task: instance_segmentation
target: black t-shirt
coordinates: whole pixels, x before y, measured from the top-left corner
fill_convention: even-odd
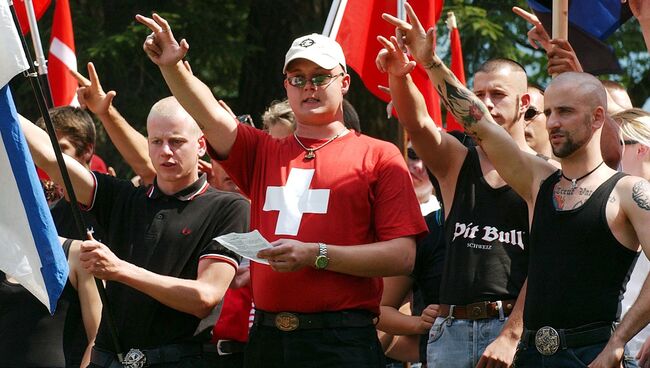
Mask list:
[[[232,232],[248,232],[249,214],[249,202],[240,195],[218,191],[208,186],[205,175],[185,189],[171,196],[163,194],[155,184],[147,188],[135,188],[130,182],[95,173],[97,180],[94,200],[90,209],[106,232],[106,240],[112,250],[119,258],[158,274],[187,279],[197,279],[199,257],[211,255],[239,263],[239,257],[213,240],[214,237]],[[107,282],[107,293],[123,349],[147,348],[191,339],[200,319],[194,316],[168,307],[145,294],[118,282]],[[101,349],[113,351],[111,337],[103,315],[95,345]]]
[[[562,211],[556,210],[553,203],[553,188],[561,178],[558,170],[543,182],[537,197],[531,232],[530,263],[523,323],[528,329],[535,330],[545,326],[557,328],[572,328],[596,322],[615,322],[620,316],[620,303],[638,254],[619,243],[611,232],[606,217],[606,206],[611,192],[620,178],[626,175],[618,172],[598,187],[585,203],[579,208]]]
[[[528,212],[526,202],[508,186],[493,189],[483,178],[478,155],[475,147],[469,147],[467,155],[459,173],[453,201],[449,214],[445,221],[445,239],[447,243],[447,252],[441,285],[440,302],[444,304],[466,305],[474,302],[516,299],[527,276],[528,252]]]

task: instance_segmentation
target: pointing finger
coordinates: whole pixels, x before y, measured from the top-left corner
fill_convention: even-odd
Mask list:
[[[404,5],[407,15],[411,25],[422,33],[424,32],[424,29],[416,14],[411,6],[407,1]]]
[[[382,17],[382,18],[391,24],[401,29],[406,31],[410,31],[412,28],[411,24],[407,22],[397,18],[389,14],[383,12]]]
[[[159,32],[163,29],[152,19],[138,14],[136,16],[136,20],[140,23],[144,25],[152,31],[155,32]]]
[[[71,69],[68,69],[71,75],[77,80],[78,84],[82,87],[86,87],[90,86],[91,82],[91,81],[84,77],[83,75],[76,71]]]

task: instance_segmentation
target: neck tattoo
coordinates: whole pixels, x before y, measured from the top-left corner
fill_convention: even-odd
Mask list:
[[[577,186],[577,182],[585,178],[597,170],[604,162],[605,161],[601,161],[601,163],[599,164],[593,169],[581,177],[572,179],[565,176],[563,172],[561,172],[561,176],[566,180],[571,182],[571,189],[575,189]]]
[[[319,146],[312,148],[308,148],[302,143],[294,131],[293,135],[298,144],[304,149],[306,153],[304,157],[307,161],[315,158],[315,152],[320,149],[327,145],[339,137],[347,133],[348,129],[346,128],[335,135]]]

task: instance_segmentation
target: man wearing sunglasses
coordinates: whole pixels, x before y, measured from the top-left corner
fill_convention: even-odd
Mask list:
[[[209,88],[183,67],[182,60],[189,47],[186,41],[176,42],[165,20],[154,13],[153,18],[136,17],[153,32],[145,41],[144,50],[153,62],[157,64],[174,95],[200,125],[210,144],[212,156],[223,160],[223,165],[240,188],[251,200],[251,229],[257,229],[274,246],[258,253],[258,257],[268,260],[269,265],[251,262],[251,277],[256,313],[247,348],[245,367],[286,367],[337,366],[378,367],[383,364],[383,354],[377,338],[373,320],[378,314],[381,291],[381,277],[409,273],[414,265],[415,237],[425,232],[426,228],[414,193],[408,171],[399,150],[391,144],[350,132],[343,123],[343,96],[349,89],[350,81],[341,47],[332,39],[316,34],[296,38],[286,55],[284,66],[286,94],[296,118],[295,135],[276,140],[263,132],[238,123],[218,105]]]
[[[546,117],[543,112],[544,100],[544,94],[542,89],[538,86],[528,84],[528,94],[530,98],[530,103],[524,114],[525,127],[524,131],[527,144],[542,157],[546,159],[553,157],[551,146],[546,128]]]

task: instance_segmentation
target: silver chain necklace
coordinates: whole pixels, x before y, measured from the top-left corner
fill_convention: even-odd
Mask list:
[[[314,148],[308,148],[302,143],[294,131],[293,135],[298,144],[304,149],[306,153],[304,157],[306,160],[310,160],[314,158],[315,158],[315,152],[320,149],[327,145],[348,131],[347,127],[341,131],[334,136],[329,139],[324,143]]]

